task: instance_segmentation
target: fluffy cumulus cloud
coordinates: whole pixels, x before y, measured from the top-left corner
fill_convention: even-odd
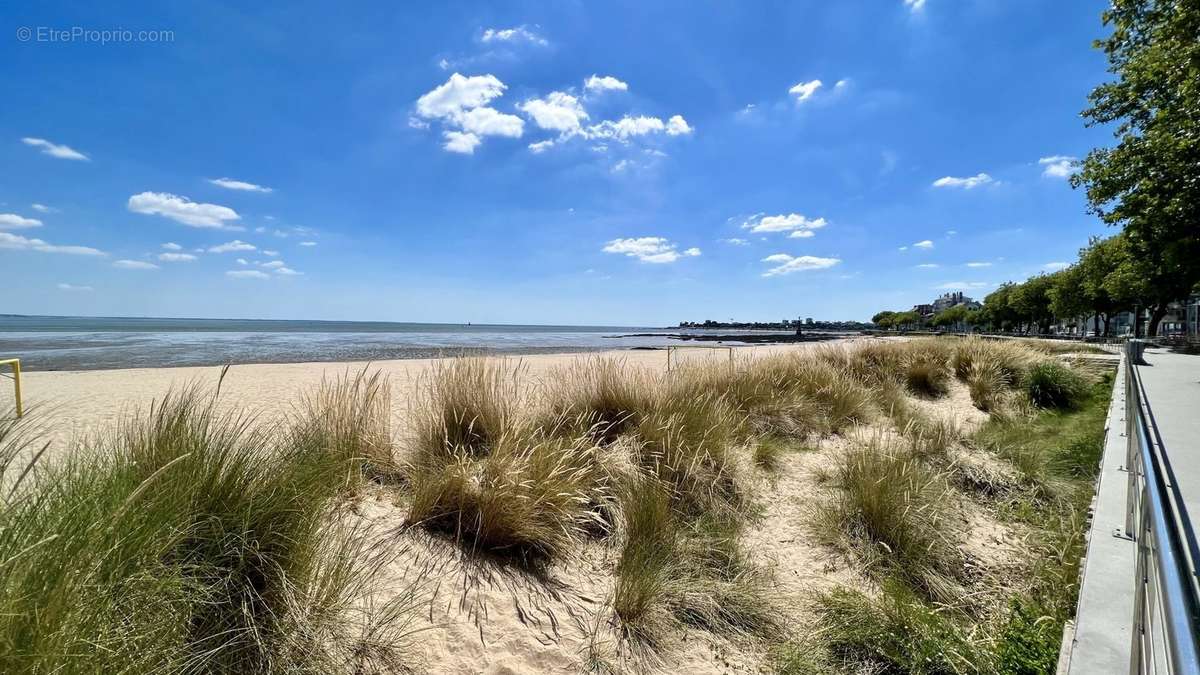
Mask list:
[[[816,93],[823,85],[822,80],[815,79],[810,81],[798,83],[789,89],[788,93],[794,97],[797,103],[806,101],[813,97]]]
[[[232,278],[268,279],[271,277],[267,273],[257,270],[229,270],[224,274]]]
[[[1041,158],[1037,161],[1043,168],[1042,176],[1050,178],[1067,178],[1074,172],[1077,158],[1072,156],[1055,155]]]
[[[775,215],[756,214],[743,222],[742,228],[754,233],[771,233],[788,232],[791,238],[805,238],[813,236],[815,230],[825,227],[828,223],[824,218],[811,219],[803,215],[795,213]]]
[[[176,243],[172,242],[162,243],[161,247],[165,250],[170,251],[178,251],[182,250],[182,246]]]
[[[577,98],[567,93],[555,91],[543,98],[529,99],[516,107],[530,117],[539,128],[569,135],[579,133],[582,128],[582,123],[590,117]]]
[[[68,283],[59,283],[56,287],[60,290],[68,292],[90,292],[95,291],[93,287],[86,285],[76,285]]]
[[[112,266],[120,269],[137,270],[156,270],[160,268],[152,263],[142,261],[126,259],[115,260]]]
[[[594,74],[584,81],[584,88],[586,92],[628,91],[628,84],[612,76],[599,76]]]
[[[58,210],[49,206],[39,203],[31,203],[31,208],[36,211],[43,213],[53,212]]]
[[[21,139],[24,144],[40,149],[42,153],[56,158],[80,161],[90,161],[88,156],[66,145],[62,145],[56,144],[45,139],[33,137],[25,137]]]
[[[518,27],[502,29],[490,28],[485,29],[480,36],[480,41],[485,44],[492,43],[517,43],[521,42],[544,46],[550,44],[547,40],[526,26],[518,26]]]
[[[160,261],[169,262],[189,262],[198,259],[195,255],[187,253],[169,252],[164,252],[157,256]]]
[[[462,154],[472,154],[486,136],[498,136],[518,138],[523,134],[524,121],[518,116],[500,112],[487,104],[502,96],[507,86],[492,74],[466,77],[454,72],[446,82],[420,97],[416,104],[416,113],[421,120],[438,121],[443,125],[444,150]]]
[[[256,250],[255,246],[249,243],[239,240],[234,240],[219,245],[213,246],[207,249],[209,253],[220,253],[246,251],[251,251]]]
[[[934,243],[930,240],[924,240],[916,242],[911,247],[924,250],[929,250],[934,248]]]
[[[637,238],[622,238],[609,241],[602,250],[607,253],[626,255],[637,259],[642,262],[658,264],[671,263],[683,257],[692,257],[701,255],[701,249],[693,247],[680,251],[675,243],[661,237],[641,237]]]
[[[0,230],[10,229],[22,229],[40,227],[42,222],[36,219],[23,217],[19,215],[10,213],[0,213]]]
[[[746,246],[750,243],[748,240],[740,238],[726,238],[719,240],[723,243],[736,246]]]
[[[945,176],[934,181],[932,185],[937,188],[954,188],[971,189],[996,182],[991,176],[982,172],[974,176],[962,177]]]
[[[223,177],[216,179],[209,179],[208,182],[219,187],[231,190],[240,191],[264,193],[269,193],[274,190],[271,188],[243,181]]]
[[[922,11],[924,8],[926,0],[903,0],[904,5],[914,13]]]
[[[785,275],[802,271],[828,269],[840,263],[841,259],[810,256],[794,256],[787,254],[780,253],[768,256],[761,261],[773,265],[773,266],[761,275],[767,277]]]
[[[91,247],[71,245],[55,245],[40,239],[24,237],[6,232],[0,231],[0,249],[17,250],[26,250],[47,253],[94,256],[106,256],[105,252]]]
[[[150,192],[143,192],[130,197],[126,206],[132,212],[150,215],[160,215],[185,225],[198,228],[239,231],[245,229],[233,222],[241,218],[233,209],[220,205],[194,202],[186,197],[166,193]]]

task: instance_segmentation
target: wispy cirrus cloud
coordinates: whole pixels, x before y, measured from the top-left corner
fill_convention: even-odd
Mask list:
[[[113,267],[121,269],[136,270],[141,270],[146,271],[159,269],[159,266],[152,263],[142,261],[127,259],[113,261]]]
[[[187,253],[169,252],[159,253],[157,257],[160,261],[169,262],[189,262],[197,260],[197,256]]]
[[[57,283],[57,289],[68,292],[94,292],[94,287],[87,285],[78,285],[67,283]]]
[[[223,177],[215,179],[208,179],[208,182],[219,187],[231,190],[239,191],[263,193],[269,193],[274,192],[272,188],[243,181]]]
[[[256,270],[230,270],[225,272],[225,275],[232,278],[270,279],[270,275],[266,273]]]
[[[479,41],[485,44],[492,43],[518,43],[522,42],[539,46],[549,46],[549,41],[529,27],[523,25],[518,27],[500,29],[494,28],[486,28],[480,35]]]
[[[20,140],[26,145],[40,149],[42,153],[56,158],[80,161],[91,161],[88,156],[66,145],[56,144],[43,138],[29,137],[24,137]]]
[[[679,252],[677,244],[662,237],[641,237],[637,238],[623,238],[611,240],[601,250],[606,253],[619,254],[635,258],[642,262],[656,264],[672,263],[684,257],[693,257],[701,255],[701,249],[693,247]]]

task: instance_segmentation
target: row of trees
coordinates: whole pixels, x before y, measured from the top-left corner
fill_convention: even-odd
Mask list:
[[[964,317],[935,315],[929,323],[945,325],[961,322],[993,329],[1046,332],[1057,318],[1090,317],[1097,333],[1109,334],[1114,313],[1138,308],[1149,310],[1148,334],[1155,335],[1170,303],[1185,299],[1200,286],[1200,38],[1200,3],[1174,0],[1113,0],[1102,20],[1113,32],[1095,45],[1105,53],[1115,80],[1096,86],[1083,113],[1088,125],[1113,125],[1116,144],[1089,152],[1070,182],[1086,192],[1089,211],[1121,231],[1114,237],[1092,240],[1072,266],[1056,273],[1036,276],[1021,283],[1006,283],[987,296],[982,308],[973,312],[963,309]],[[882,327],[912,327],[923,323],[910,312],[876,314],[876,324]]]

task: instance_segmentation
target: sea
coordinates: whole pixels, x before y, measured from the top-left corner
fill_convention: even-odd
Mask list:
[[[665,347],[679,330],[646,327],[446,324],[389,322],[93,317],[0,315],[0,358],[19,357],[24,370],[81,370],[234,364],[405,359],[470,354],[522,354],[579,352],[620,349]]]

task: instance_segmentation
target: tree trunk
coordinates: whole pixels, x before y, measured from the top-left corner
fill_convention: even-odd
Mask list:
[[[1167,311],[1167,303],[1158,305],[1152,310],[1147,331],[1147,337],[1156,337],[1159,326]]]

